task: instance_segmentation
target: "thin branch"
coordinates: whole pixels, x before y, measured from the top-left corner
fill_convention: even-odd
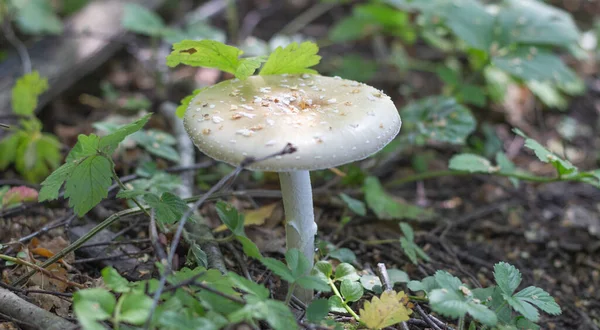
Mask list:
[[[13,30],[11,25],[11,21],[8,17],[4,17],[4,23],[2,24],[2,28],[4,35],[7,40],[16,50],[21,60],[22,65],[23,69],[23,74],[29,74],[32,70],[31,58],[30,57],[27,48],[23,42],[16,36]]]

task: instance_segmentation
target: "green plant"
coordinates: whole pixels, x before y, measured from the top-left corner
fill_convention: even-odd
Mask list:
[[[59,165],[61,159],[60,150],[61,144],[54,135],[42,132],[42,124],[34,115],[34,111],[37,106],[37,99],[48,87],[47,79],[40,77],[36,71],[19,78],[12,90],[12,105],[13,113],[21,117],[18,127],[9,129],[12,133],[0,141],[0,170],[6,169],[9,165],[14,164],[15,168],[27,181],[37,183],[45,177]]]
[[[434,276],[427,277],[420,281],[412,281],[407,285],[411,291],[417,292],[422,291],[426,293],[431,308],[436,312],[446,316],[459,319],[459,325],[464,323],[466,314],[468,314],[476,321],[487,326],[503,326],[502,329],[540,329],[534,322],[539,321],[539,313],[536,308],[552,315],[557,315],[561,313],[560,307],[548,293],[540,288],[532,286],[526,288],[515,294],[515,291],[521,283],[521,273],[513,266],[503,261],[494,265],[494,278],[497,285],[484,288],[470,289],[457,278],[444,271],[437,271]]]
[[[12,18],[22,32],[33,34],[60,34],[63,29],[63,25],[60,19],[56,13],[56,9],[52,7],[51,2],[46,0],[9,0],[0,3],[0,23],[5,19]]]

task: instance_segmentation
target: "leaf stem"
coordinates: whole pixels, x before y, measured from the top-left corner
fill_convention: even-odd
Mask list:
[[[294,290],[297,284],[294,282],[289,285],[285,300],[285,304],[288,305],[289,305],[293,295]]]
[[[354,317],[356,321],[360,322],[360,316],[355,313],[347,304],[343,298],[341,294],[335,285],[334,281],[332,279],[328,279],[328,282],[333,291],[336,296],[340,298],[340,301],[342,301],[343,306],[349,314],[353,316]]]
[[[105,157],[111,161],[112,167],[111,165],[113,179],[115,180],[115,181],[123,191],[129,190],[123,183],[120,179],[115,170],[115,165],[111,158],[104,155]],[[141,203],[134,197],[129,198],[134,202],[139,209],[143,211],[149,218],[150,216],[149,212],[141,205]]]

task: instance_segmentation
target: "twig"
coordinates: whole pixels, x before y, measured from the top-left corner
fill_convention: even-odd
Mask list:
[[[391,291],[393,290],[393,286],[390,280],[389,275],[387,271],[387,269],[384,263],[378,263],[377,266],[377,274],[382,284],[385,291]]]
[[[10,129],[10,126],[6,124],[0,123],[0,126],[1,128]]]
[[[60,317],[26,301],[10,291],[2,288],[0,288],[0,313],[18,321],[22,324],[24,323],[33,325],[32,329],[63,330],[71,330],[76,328],[76,326]]]
[[[431,318],[427,313],[425,313],[421,306],[419,304],[415,304],[415,309],[418,313],[423,319],[432,329],[437,330],[442,330]]]
[[[72,282],[64,278],[60,278],[48,270],[23,259],[0,254],[0,259],[7,261],[13,262],[13,263],[21,265],[30,267],[40,272],[49,277],[64,283],[70,286],[76,287],[80,289],[86,288],[85,286],[78,283]]]
[[[166,253],[158,240],[158,233],[156,225],[155,215],[155,211],[153,208],[150,213],[151,217],[150,218],[150,223],[149,227],[150,239],[155,253],[158,257],[158,262],[162,263],[166,262]]]
[[[26,46],[24,44],[15,34],[12,28],[11,23],[11,19],[8,17],[4,17],[4,22],[2,25],[2,29],[6,39],[16,50],[21,60],[23,68],[23,74],[27,74],[31,72],[32,68],[31,60]]]
[[[277,156],[281,156],[294,153],[297,149],[289,143],[282,150],[261,158],[247,157],[243,160],[239,166],[220,180],[201,198],[196,201],[191,208],[186,211],[180,219],[177,229],[172,241],[165,269],[161,275],[161,277],[153,298],[153,304],[150,310],[149,316],[145,325],[145,329],[149,329],[151,320],[165,285],[168,276],[172,270],[172,262],[178,245],[181,238],[186,221],[190,216],[194,210],[198,209],[205,201],[228,182],[236,178],[245,167],[251,164],[273,158]]]

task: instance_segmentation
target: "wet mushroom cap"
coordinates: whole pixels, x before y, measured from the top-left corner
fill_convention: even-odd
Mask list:
[[[235,79],[222,82],[204,89],[191,101],[184,118],[185,128],[197,147],[210,157],[236,166],[247,156],[261,157],[277,151],[290,142],[297,148],[297,152],[289,156],[273,158],[259,163],[252,164],[248,169],[279,172],[298,170],[314,170],[330,168],[366,158],[381,149],[397,135],[401,126],[401,120],[395,105],[388,96],[373,87],[357,82],[340,78],[306,74],[292,75],[253,76],[243,81]]]

